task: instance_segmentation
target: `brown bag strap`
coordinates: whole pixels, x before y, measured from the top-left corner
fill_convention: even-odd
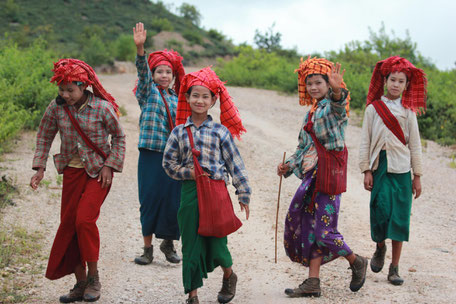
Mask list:
[[[84,132],[75,118],[72,114],[68,107],[69,106],[63,106],[63,107],[65,111],[68,115],[72,124],[78,133],[87,145],[90,148],[100,155],[105,161],[107,158],[107,154],[96,145],[93,142]]]
[[[174,128],[175,127],[174,125],[170,111],[168,104],[165,97],[164,96],[162,90],[164,90],[164,88],[160,86],[158,86],[158,89],[162,98],[164,104],[167,112],[168,122],[170,129],[170,133]]]

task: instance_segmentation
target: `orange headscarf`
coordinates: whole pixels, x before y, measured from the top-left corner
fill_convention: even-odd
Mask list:
[[[107,101],[112,105],[114,109],[119,117],[120,113],[118,109],[119,107],[115,102],[115,98],[106,91],[101,84],[95,72],[88,64],[83,61],[75,59],[69,58],[64,59],[60,59],[57,63],[54,63],[54,70],[53,68],[54,75],[49,82],[58,84],[59,86],[61,83],[66,84],[74,82],[81,82],[89,86],[92,86],[93,92],[94,95]]]
[[[312,105],[317,101],[312,99],[306,88],[306,76],[313,74],[318,74],[327,75],[331,72],[333,63],[324,58],[319,58],[315,57],[313,58],[309,55],[305,62],[302,57],[298,70],[297,68],[294,73],[298,73],[298,85],[299,99],[300,105],[307,106]],[[349,103],[350,97],[348,94],[347,99],[347,104],[346,109],[348,113],[349,107]],[[346,84],[342,81],[341,88],[347,89]]]
[[[240,135],[247,131],[242,124],[239,112],[237,108],[232,101],[231,97],[225,87],[223,83],[218,77],[214,71],[213,71],[210,66],[198,71],[185,75],[181,84],[178,100],[176,119],[176,125],[183,124],[191,114],[191,109],[188,103],[185,95],[190,87],[199,85],[208,88],[218,98],[220,98],[220,120],[223,125],[228,128],[232,135],[240,140]]]
[[[427,81],[426,76],[423,70],[416,67],[406,59],[398,56],[393,56],[381,61],[377,63],[373,72],[367,98],[366,106],[378,99],[384,94],[384,85],[386,77],[391,73],[398,72],[403,72],[407,75],[409,86],[403,91],[401,102],[404,107],[409,109],[421,115],[422,109],[426,110]]]

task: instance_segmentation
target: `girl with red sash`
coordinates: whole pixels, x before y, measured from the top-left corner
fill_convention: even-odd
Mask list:
[[[370,208],[371,236],[373,241],[377,243],[375,252],[371,261],[371,268],[373,272],[380,272],[383,268],[386,251],[385,240],[389,238],[392,242],[392,259],[387,277],[389,282],[395,285],[401,285],[404,281],[399,275],[398,267],[403,241],[408,241],[412,198],[413,193],[417,199],[421,193],[422,158],[420,137],[416,115],[426,108],[426,86],[427,82],[424,72],[414,66],[406,59],[394,56],[377,63],[373,73],[369,89],[363,123],[362,134],[359,157],[359,164],[361,171],[364,175],[364,186],[366,190],[371,191]],[[386,86],[386,95],[383,94]]]
[[[175,51],[171,50],[156,51],[147,55],[144,48],[147,33],[142,23],[137,23],[133,31],[133,36],[137,49],[136,64],[138,75],[138,81],[134,91],[141,112],[139,122],[140,130],[138,146],[139,151],[138,168],[138,188],[140,219],[144,246],[142,255],[134,258],[135,264],[144,265],[152,263],[154,257],[152,241],[154,234],[157,239],[162,239],[160,249],[164,254],[167,261],[171,263],[179,263],[181,259],[177,254],[173,244],[173,240],[179,240],[180,235],[177,220],[177,215],[180,199],[181,182],[174,180],[167,175],[162,168],[163,152],[168,138],[175,124],[176,109],[180,84],[185,73],[182,63],[183,58]]]
[[[189,294],[187,303],[195,304],[199,303],[197,294],[198,288],[203,287],[203,278],[207,278],[207,274],[220,265],[223,271],[222,287],[216,300],[221,303],[228,303],[234,298],[236,291],[237,277],[232,268],[233,261],[227,245],[227,237],[204,236],[199,234],[200,223],[206,223],[203,211],[199,209],[200,198],[195,181],[195,175],[199,170],[194,163],[193,154],[205,174],[217,182],[222,181],[228,185],[231,176],[233,185],[236,189],[241,210],[245,210],[247,219],[249,215],[249,206],[251,190],[248,181],[247,173],[241,156],[233,140],[233,136],[238,137],[245,131],[238,111],[224,85],[213,71],[208,67],[199,71],[185,75],[180,89],[176,121],[177,126],[171,133],[166,146],[163,159],[163,167],[169,176],[178,180],[183,180],[181,195],[181,202],[178,213],[179,228],[181,232],[183,263],[183,279],[184,291]],[[220,123],[215,123],[207,112],[215,103],[220,98]],[[212,201],[216,206],[222,203]]]
[[[59,131],[61,142],[59,154],[54,155],[54,160],[58,173],[63,175],[63,182],[60,224],[51,251],[45,276],[53,281],[74,272],[77,282],[69,294],[60,297],[60,302],[67,303],[78,301],[97,301],[100,297],[101,286],[96,265],[99,258],[100,239],[96,222],[99,216],[101,206],[109,192],[113,177],[113,172],[122,172],[125,153],[125,136],[118,117],[118,107],[111,95],[105,91],[92,68],[84,62],[76,59],[60,59],[54,66],[54,75],[50,80],[59,86],[59,96],[48,105],[41,121],[37,135],[36,150],[33,161],[33,169],[38,171],[31,179],[30,186],[36,190],[44,176],[48,154],[55,136]],[[85,89],[91,85],[93,93]]]
[[[348,103],[349,95],[343,80],[343,74],[339,62],[335,65],[324,58],[313,58],[309,57],[306,61],[301,60],[300,66],[297,70],[299,79],[299,99],[301,105],[311,106],[311,110],[305,115],[303,125],[299,134],[299,144],[294,154],[287,159],[285,163],[279,163],[277,171],[278,175],[287,177],[294,173],[302,182],[291,202],[285,223],[284,242],[285,250],[290,259],[305,266],[309,267],[309,276],[298,288],[286,289],[285,293],[291,297],[299,297],[320,296],[321,292],[319,274],[321,265],[331,261],[340,256],[346,258],[352,270],[352,279],[349,288],[356,293],[363,285],[365,280],[367,264],[367,259],[357,255],[350,249],[337,229],[341,195],[346,190],[346,170],[347,150],[345,146],[344,132],[348,122]]]

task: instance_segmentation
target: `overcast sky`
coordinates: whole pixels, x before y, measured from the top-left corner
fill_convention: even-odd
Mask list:
[[[431,1],[417,0],[386,0],[380,1],[362,0],[223,0],[162,0],[165,4],[172,7],[174,12],[184,2],[194,5],[202,15],[201,25],[206,29],[216,29],[230,38],[237,44],[244,42],[253,45],[253,37],[257,28],[263,33],[275,22],[275,31],[282,34],[281,45],[285,48],[296,48],[300,54],[338,50],[348,42],[354,40],[364,41],[369,38],[369,26],[375,33],[379,30],[383,21],[388,35],[393,31],[397,37],[405,38],[407,29],[409,31],[412,41],[417,43],[418,51],[437,65],[441,69],[455,68],[456,56],[456,1],[448,0],[435,0]]]

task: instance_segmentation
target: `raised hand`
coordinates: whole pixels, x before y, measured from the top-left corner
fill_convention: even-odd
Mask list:
[[[341,64],[337,62],[335,66],[333,63],[331,71],[328,74],[329,83],[334,93],[339,93],[341,92],[343,77],[345,72],[345,68],[341,73]]]
[[[139,55],[143,55],[144,53],[144,44],[146,40],[147,36],[147,30],[144,29],[144,24],[140,22],[136,24],[136,25],[133,29],[133,34],[134,42],[137,48],[138,53]]]

